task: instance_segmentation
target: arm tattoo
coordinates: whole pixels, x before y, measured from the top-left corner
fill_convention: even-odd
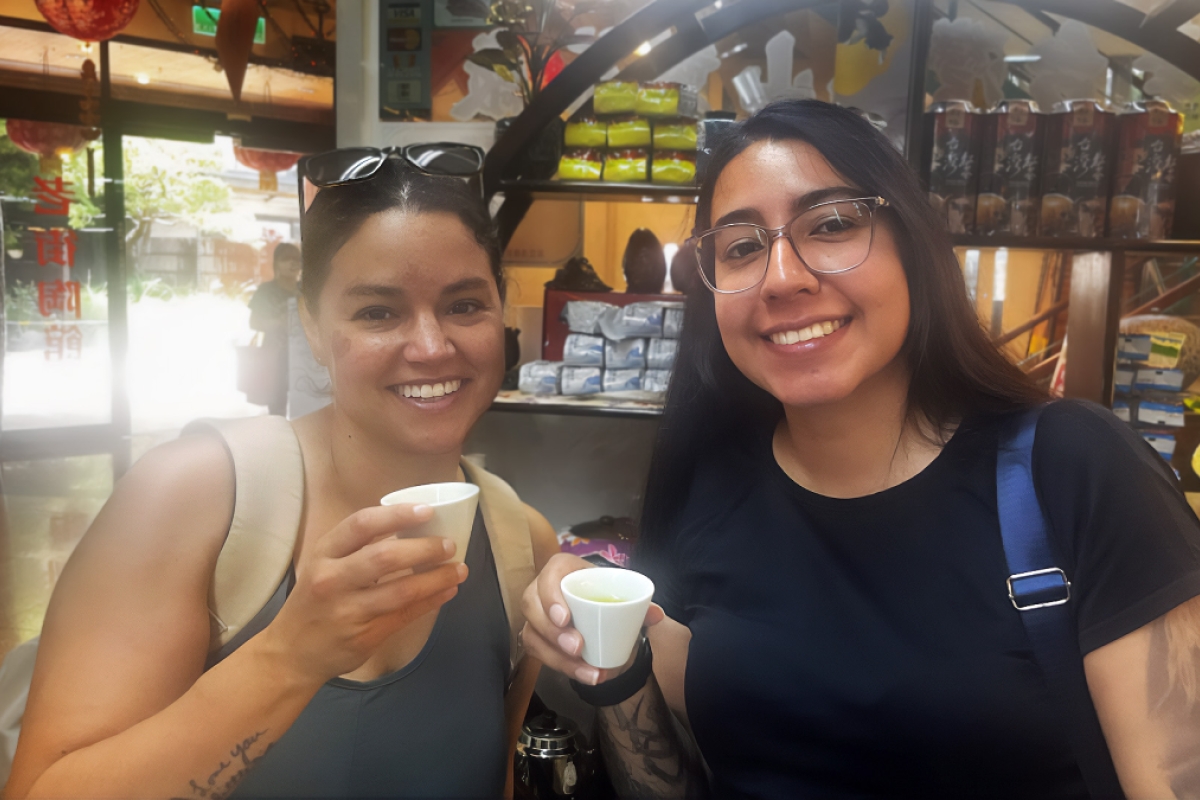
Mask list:
[[[1152,623],[1148,670],[1150,713],[1161,725],[1166,734],[1166,753],[1161,767],[1170,780],[1172,790],[1177,798],[1200,797],[1200,596],[1177,607]]]
[[[259,731],[234,745],[229,754],[229,760],[221,760],[210,774],[201,779],[192,779],[188,785],[188,793],[186,798],[173,798],[173,800],[226,800],[256,764],[266,756],[273,743],[268,744],[260,749],[254,747],[267,731]]]
[[[623,703],[598,709],[600,743],[613,785],[620,798],[691,798],[705,796],[705,781],[698,764],[677,734],[671,715],[652,674],[645,688]]]

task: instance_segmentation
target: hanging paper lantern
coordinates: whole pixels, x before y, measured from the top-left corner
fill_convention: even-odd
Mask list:
[[[215,39],[219,62],[224,71],[234,99],[239,102],[259,15],[259,0],[222,0]]]
[[[6,131],[10,140],[21,150],[39,156],[40,161],[39,168],[42,173],[61,174],[61,157],[78,151],[85,143],[84,130],[77,126],[63,124],[10,119],[6,123]]]
[[[140,0],[35,0],[36,6],[52,27],[63,34],[82,41],[95,42],[110,39],[126,27],[132,20],[139,6]]]
[[[235,157],[239,163],[248,168],[259,171],[259,189],[265,191],[278,191],[277,173],[288,170],[295,166],[301,155],[296,153],[250,148],[235,146],[234,151]]]

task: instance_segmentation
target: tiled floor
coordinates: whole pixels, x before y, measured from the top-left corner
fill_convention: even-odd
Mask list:
[[[18,644],[38,634],[55,583],[73,549],[111,493],[113,485],[112,457],[106,454],[55,459],[0,462],[0,586],[0,658]],[[159,435],[142,436],[135,439],[133,457],[138,457],[153,445],[175,435],[169,432]]]

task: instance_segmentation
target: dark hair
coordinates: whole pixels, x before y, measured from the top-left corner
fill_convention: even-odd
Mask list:
[[[301,253],[300,248],[296,245],[288,242],[284,242],[277,245],[273,253],[273,268],[277,268],[280,262],[285,259],[301,260]]]
[[[483,201],[475,190],[459,179],[425,174],[389,158],[374,176],[369,179],[349,184],[321,189],[305,214],[302,227],[303,251],[303,296],[310,309],[315,310],[334,256],[371,216],[395,209],[411,213],[447,213],[456,216],[473,236],[488,258],[501,300],[505,298],[505,281],[501,263],[502,249],[494,224]]]
[[[938,433],[957,421],[976,414],[1005,413],[1043,401],[1046,395],[996,348],[984,332],[968,298],[962,274],[942,220],[936,215],[916,176],[890,141],[857,113],[824,102],[805,100],[773,103],[729,132],[716,148],[699,194],[696,217],[697,232],[710,226],[714,189],[724,168],[751,145],[763,141],[803,141],[812,146],[853,186],[890,202],[886,209],[908,284],[911,306],[908,332],[899,357],[906,359],[911,376],[907,412],[927,419]],[[712,454],[770,429],[784,414],[781,403],[738,371],[726,351],[717,326],[713,294],[700,289],[689,295],[683,334],[651,465],[642,516],[641,551],[645,557],[663,546],[673,519],[683,507],[696,465]]]

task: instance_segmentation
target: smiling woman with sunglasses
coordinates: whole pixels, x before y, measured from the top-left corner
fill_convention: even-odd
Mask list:
[[[526,593],[526,647],[536,658],[576,679],[581,697],[600,706],[601,739],[618,791],[634,797],[685,797],[701,791],[703,771],[670,719],[673,711],[693,734],[718,797],[936,797],[971,798],[1200,797],[1200,526],[1161,458],[1105,409],[1078,401],[1050,402],[990,343],[975,316],[951,245],[912,172],[887,139],[852,112],[812,100],[772,105],[744,123],[719,146],[700,194],[694,243],[705,291],[690,296],[681,346],[652,465],[634,566],[655,579],[658,604],[648,613],[649,641],[622,670],[596,670],[579,659],[581,642],[558,588],[564,574],[590,566],[572,556],[557,554]],[[1007,570],[997,487],[998,446],[1013,417],[1042,406],[1032,450],[1032,474],[1055,555],[1070,579],[1074,668],[1087,675],[1080,706],[1094,706],[1103,730],[1098,753],[1073,750],[1072,709],[1052,693],[1006,581]],[[1097,758],[1116,770],[1110,785],[1084,782]]]
[[[480,197],[463,182],[419,172],[401,159],[381,158],[369,173],[325,185],[304,219],[302,317],[312,352],[329,370],[333,403],[292,423],[268,416],[238,423],[258,433],[248,461],[233,460],[217,436],[189,435],[144,455],[123,479],[72,557],[51,602],[7,797],[455,797],[497,797],[505,792],[513,747],[538,668],[509,641],[519,622],[519,594],[557,546],[554,530],[495,477],[460,461],[464,440],[500,388],[504,370],[503,277],[499,239]],[[236,525],[245,537],[294,536],[293,569],[247,629],[262,632],[212,658],[210,595],[221,590],[213,566]],[[409,486],[464,480],[460,468],[481,487],[480,508],[461,564],[447,563],[455,544],[414,530],[435,513],[428,505],[380,506],[380,497]],[[278,505],[295,508],[300,530],[276,531],[270,519],[246,520],[238,508],[268,508],[278,496]],[[303,462],[290,478],[284,469],[289,451]]]

